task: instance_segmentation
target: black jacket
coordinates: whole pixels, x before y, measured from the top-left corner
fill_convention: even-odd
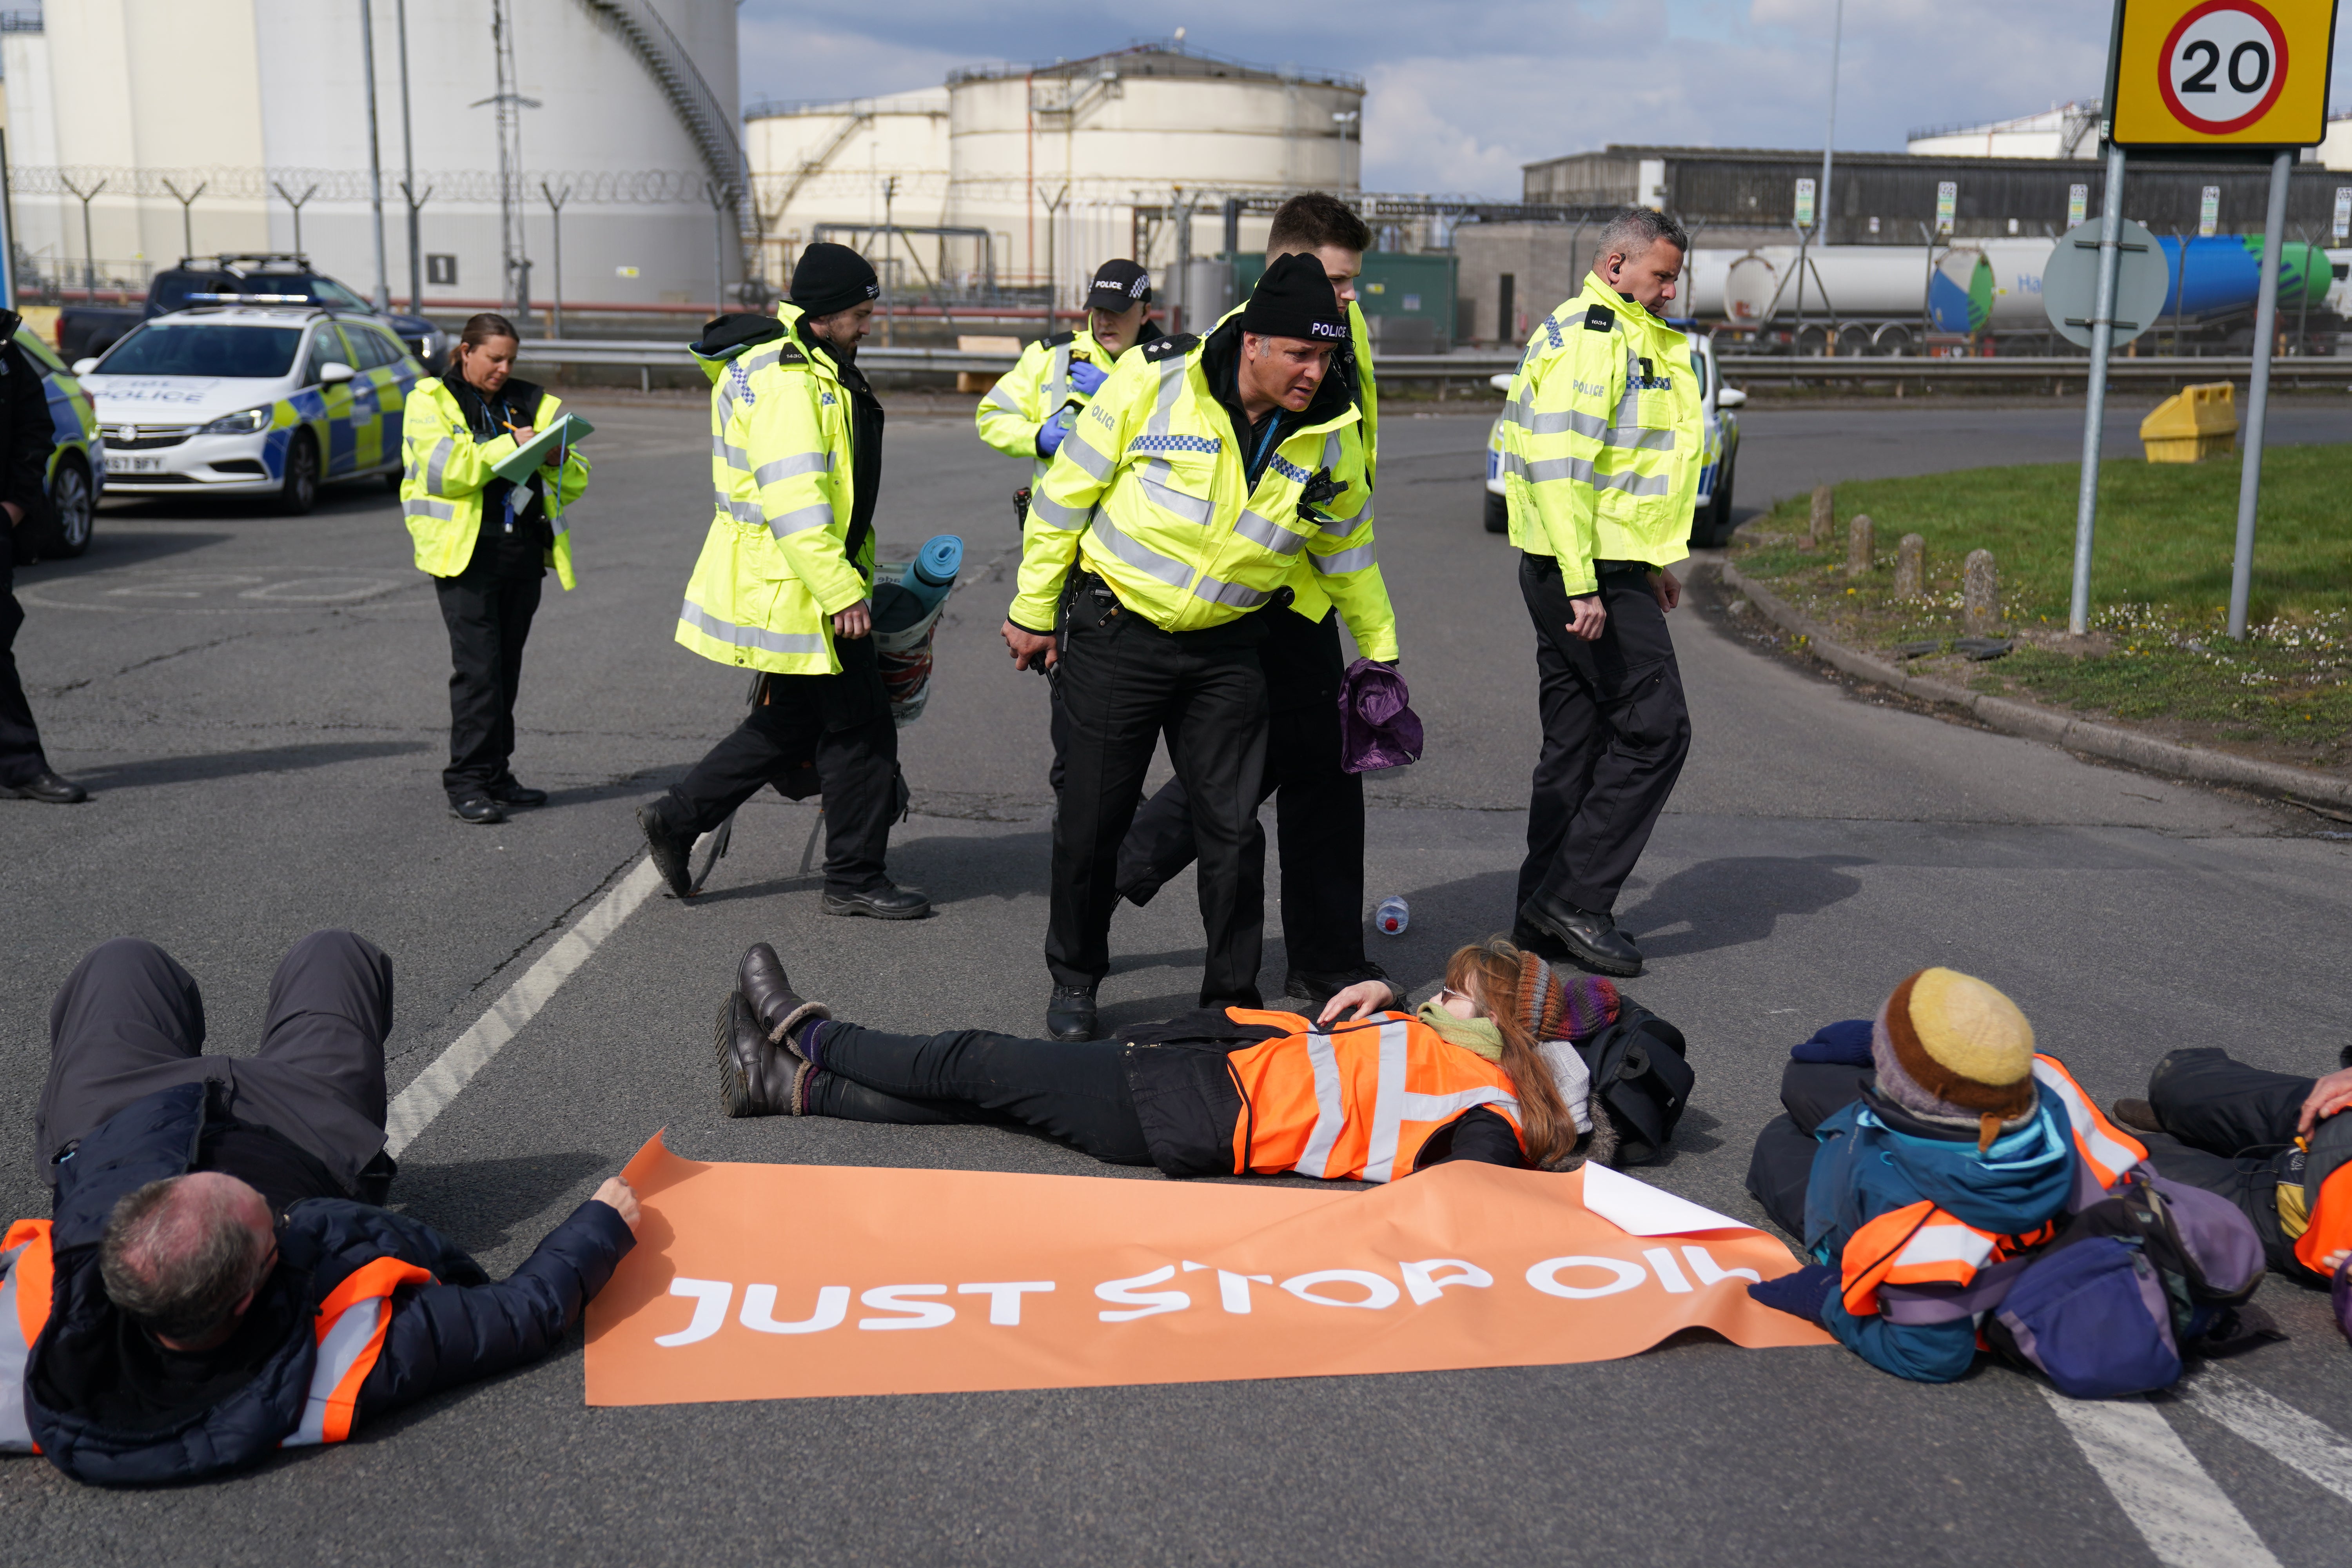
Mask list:
[[[0,441],[5,441],[5,458],[0,458],[0,500],[24,508],[26,525],[44,524],[48,518],[47,465],[56,443],[56,426],[47,407],[47,388],[40,367],[16,344],[15,338],[22,321],[14,310],[0,309]]]
[[[138,1485],[185,1481],[253,1464],[273,1450],[300,1424],[317,1351],[312,1323],[320,1303],[350,1274],[372,1259],[391,1256],[429,1270],[436,1282],[396,1291],[383,1351],[357,1396],[357,1422],[543,1356],[567,1333],[634,1242],[626,1224],[605,1204],[584,1203],[504,1282],[495,1282],[461,1249],[425,1224],[372,1205],[339,1199],[310,1198],[292,1205],[279,1229],[279,1259],[247,1316],[283,1335],[234,1386],[212,1388],[206,1400],[174,1408],[139,1399],[123,1348],[141,1333],[106,1298],[98,1264],[99,1239],[117,1200],[140,1185],[191,1170],[211,1108],[205,1083],[170,1088],[132,1103],[83,1140],[58,1172],[53,1239],[55,1279],[50,1316],[26,1364],[26,1414],[34,1439],[61,1471],[97,1485]]]

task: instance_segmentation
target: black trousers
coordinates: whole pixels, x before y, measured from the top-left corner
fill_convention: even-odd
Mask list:
[[[976,1121],[1032,1127],[1108,1163],[1143,1165],[1151,1162],[1125,1070],[1123,1045],[1111,1041],[1063,1043],[967,1030],[928,1037],[893,1035],[833,1020],[820,1028],[817,1058],[821,1069],[809,1107],[811,1113],[864,1121],[910,1124]]]
[[[1330,611],[1318,623],[1283,610],[1268,615],[1267,637],[1260,651],[1269,693],[1266,765],[1257,799],[1276,798],[1282,927],[1291,970],[1320,974],[1348,973],[1365,967],[1363,891],[1365,808],[1361,776],[1344,771],[1339,696],[1344,675],[1338,615]],[[1119,850],[1118,893],[1140,907],[1196,858],[1189,798],[1181,778],[1172,779],[1141,806]]]
[[[2313,1078],[2272,1072],[2237,1062],[2219,1047],[2196,1047],[2169,1052],[2151,1073],[2147,1096],[2168,1134],[2137,1133],[2160,1175],[2225,1196],[2245,1212],[2262,1238],[2270,1268],[2309,1285],[2327,1282],[2301,1264],[2283,1229],[2276,1205],[2276,1190],[2282,1179],[2302,1182],[2293,1146],[2302,1107],[2315,1082]]]
[[[1197,888],[1207,939],[1200,1005],[1262,1005],[1256,983],[1264,927],[1263,837],[1255,821],[1266,752],[1266,684],[1257,648],[1265,634],[1257,614],[1205,632],[1169,633],[1123,608],[1097,627],[1072,621],[1058,676],[1070,729],[1066,774],[1055,821],[1047,963],[1057,984],[1092,987],[1108,971],[1108,925],[1118,893],[1118,856],[1136,814],[1147,767],[1164,732],[1177,775],[1184,783],[1198,858]]]
[[[362,1191],[362,1174],[383,1148],[386,1110],[383,1042],[393,1021],[393,969],[387,955],[352,932],[330,930],[305,936],[286,953],[271,983],[259,1049],[253,1057],[202,1056],[205,1029],[202,998],[195,979],[159,947],[141,939],[116,939],[98,946],[78,964],[52,1003],[50,1069],[36,1111],[36,1145],[43,1179],[55,1185],[54,1155],[137,1100],[179,1084],[212,1080],[231,1092],[231,1111],[240,1121],[266,1127],[316,1156],[349,1193]]]
[[[762,786],[772,784],[791,799],[821,793],[826,826],[825,888],[835,893],[873,891],[888,885],[885,868],[890,826],[905,811],[898,783],[898,743],[870,637],[837,644],[843,670],[828,676],[764,675],[751,714],[662,798],[657,809],[673,828],[698,833],[712,830]]]
[[[1746,1186],[1777,1225],[1791,1236],[1803,1239],[1806,1199],[1814,1156],[1819,1145],[1813,1132],[1822,1121],[1859,1097],[1863,1087],[1874,1075],[1871,1068],[1831,1063],[1791,1062],[1784,1068],[1781,1088],[1784,1112],[1765,1124],[1753,1152]]]
[[[1672,640],[1644,571],[1606,571],[1599,578],[1607,620],[1603,637],[1590,644],[1566,631],[1573,615],[1554,559],[1526,553],[1520,563],[1520,587],[1536,630],[1542,748],[1533,778],[1528,824],[1528,852],[1517,881],[1520,904],[1540,890],[1591,912],[1609,912],[1645,847],[1687,756],[1691,730]]]
[[[444,773],[445,789],[453,804],[512,781],[509,763],[514,746],[514,713],[525,643],[541,595],[543,570],[533,565],[525,575],[471,569],[457,577],[436,578],[436,594],[450,638],[452,654],[450,761]]]
[[[0,515],[0,786],[13,787],[27,784],[49,769],[13,653],[14,638],[26,619],[13,593],[14,531]]]

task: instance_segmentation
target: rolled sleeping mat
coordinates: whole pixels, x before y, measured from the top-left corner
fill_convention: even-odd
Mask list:
[[[933,666],[932,637],[961,569],[964,545],[959,536],[943,533],[926,542],[911,563],[877,563],[874,607],[874,634],[879,668],[896,724],[903,728],[919,716],[928,700],[928,686]]]

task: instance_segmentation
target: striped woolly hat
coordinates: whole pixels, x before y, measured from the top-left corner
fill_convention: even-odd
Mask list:
[[[2038,1101],[2032,1073],[2034,1040],[2031,1025],[2010,997],[1980,980],[1938,966],[1912,973],[1895,988],[1874,1022],[1873,1052],[1879,1091],[1924,1120],[1978,1129],[1979,1151],[2033,1111]]]
[[[1550,965],[1533,953],[1521,953],[1519,982],[1514,1001],[1516,1014],[1538,1042],[1583,1039],[1614,1021],[1620,1010],[1620,998],[1614,984],[1605,977],[1574,974],[1564,984]]]

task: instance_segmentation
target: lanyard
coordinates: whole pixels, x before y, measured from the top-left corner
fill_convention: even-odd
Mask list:
[[[1253,487],[1261,474],[1275,444],[1281,434],[1282,410],[1278,407],[1270,415],[1266,433],[1260,442],[1247,476]]]

